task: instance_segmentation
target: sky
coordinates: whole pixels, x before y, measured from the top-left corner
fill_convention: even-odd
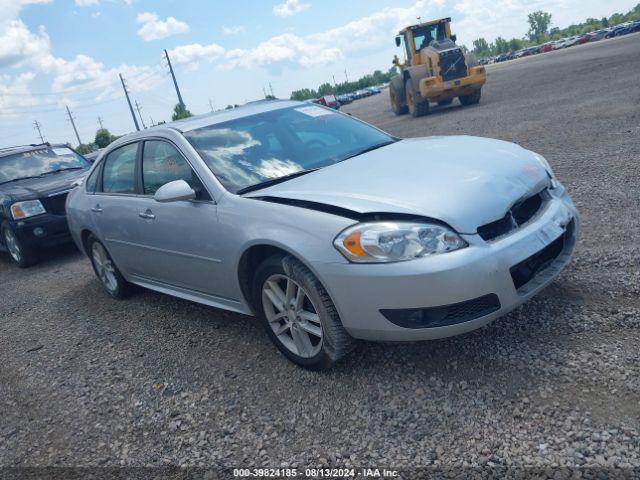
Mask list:
[[[418,20],[452,17],[452,32],[457,34],[458,42],[470,46],[474,38],[523,37],[528,29],[527,14],[539,9],[552,13],[552,26],[565,27],[590,17],[599,18],[632,9],[640,0],[367,0],[156,0],[0,0],[0,147],[40,142],[34,123],[37,119],[47,142],[78,144],[64,107],[71,109],[82,143],[92,142],[100,120],[113,134],[122,135],[135,129],[118,74],[125,78],[133,102],[137,102],[145,125],[169,119],[177,98],[162,51],[168,49],[186,106],[192,113],[198,114],[263,97],[265,91],[287,99],[291,91],[305,87],[316,88],[320,83],[355,79],[377,69],[389,69],[393,55],[399,52],[393,38],[399,29]]]

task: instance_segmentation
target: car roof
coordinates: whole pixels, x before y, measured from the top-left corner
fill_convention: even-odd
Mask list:
[[[0,148],[0,158],[11,155],[34,151],[40,150],[44,148],[50,148],[52,147],[59,148],[63,147],[67,148],[71,148],[65,144],[57,144],[43,143],[41,144],[33,144],[9,147]]]
[[[305,103],[296,101],[286,100],[259,100],[231,109],[214,112],[196,116],[155,126],[146,130],[147,132],[162,128],[171,128],[179,131],[183,133],[189,131],[203,127],[217,124],[266,112],[299,105],[304,107]]]

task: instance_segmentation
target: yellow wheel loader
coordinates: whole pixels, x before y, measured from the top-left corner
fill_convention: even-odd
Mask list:
[[[444,18],[410,26],[400,31],[396,39],[396,46],[404,46],[406,61],[402,64],[396,55],[393,61],[400,71],[400,75],[392,78],[389,87],[392,108],[395,114],[400,115],[409,112],[414,118],[429,113],[429,102],[445,105],[450,104],[456,96],[462,105],[477,104],[480,100],[482,87],[486,81],[486,71],[471,53],[465,53],[455,44],[456,36],[451,34],[450,26],[451,18]]]

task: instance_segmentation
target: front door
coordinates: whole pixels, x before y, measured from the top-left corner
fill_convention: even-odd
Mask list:
[[[142,268],[145,276],[154,281],[211,295],[219,294],[222,286],[219,265],[221,261],[218,237],[218,225],[215,205],[199,178],[182,154],[169,142],[157,140],[144,141],[141,163],[142,186],[144,195],[137,199],[137,219],[139,224]],[[185,181],[197,192],[196,200],[161,203],[154,200],[153,196],[158,188],[166,183],[180,179]]]
[[[138,146],[137,142],[116,149],[110,153],[104,161],[95,194],[90,196],[91,205],[91,214],[94,218],[98,231],[98,235],[118,267],[125,275],[137,272],[139,266],[136,261],[138,254],[136,245],[139,240],[139,229],[138,214],[135,203],[136,195],[135,168]]]

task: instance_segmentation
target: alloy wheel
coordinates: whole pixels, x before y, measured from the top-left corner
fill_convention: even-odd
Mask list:
[[[17,239],[13,231],[7,228],[4,234],[5,240],[5,244],[10,254],[15,261],[19,263],[22,259],[22,253]]]
[[[308,294],[301,285],[288,276],[281,274],[274,274],[265,281],[262,290],[262,300],[264,311],[270,327],[278,339],[289,351],[303,358],[312,358],[321,351],[323,333],[319,314]]]
[[[92,258],[95,268],[98,277],[109,292],[115,292],[118,286],[118,281],[116,277],[114,265],[103,246],[99,242],[94,242],[92,248]]]

